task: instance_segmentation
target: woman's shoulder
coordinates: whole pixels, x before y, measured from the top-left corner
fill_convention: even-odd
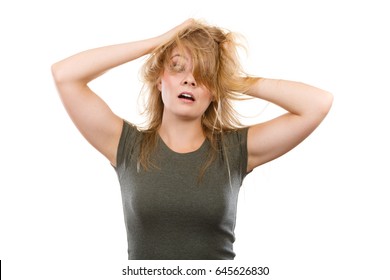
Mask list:
[[[249,127],[247,126],[242,126],[244,127],[240,127],[232,129],[227,130],[222,133],[222,136],[226,141],[234,143],[238,141],[239,142],[240,142],[247,139],[247,135]]]
[[[143,133],[141,129],[136,125],[124,119],[123,120],[123,125],[121,134],[120,139],[120,144],[127,145],[130,143],[134,143]]]

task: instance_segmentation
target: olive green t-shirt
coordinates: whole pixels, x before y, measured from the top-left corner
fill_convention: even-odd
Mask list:
[[[210,144],[206,139],[198,150],[187,153],[179,153],[172,151],[159,137],[157,147],[152,157],[158,167],[147,170],[137,167],[138,159],[143,133],[134,126],[124,121],[117,154],[117,165],[115,169],[120,183],[128,245],[128,258],[142,260],[181,260],[234,259],[235,255],[233,249],[238,193],[243,180],[247,173],[247,127],[233,132],[224,133],[225,152],[221,152],[207,169],[199,181],[199,173],[209,152]]]

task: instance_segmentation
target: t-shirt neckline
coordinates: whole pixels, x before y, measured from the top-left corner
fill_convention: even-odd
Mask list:
[[[186,156],[195,155],[202,152],[205,148],[207,144],[208,141],[206,137],[200,146],[200,147],[193,151],[183,153],[177,152],[171,149],[164,141],[158,133],[158,141],[163,149],[164,150],[169,153],[175,155],[184,157]]]

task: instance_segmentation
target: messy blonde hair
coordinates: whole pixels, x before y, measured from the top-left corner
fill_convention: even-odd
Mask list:
[[[155,148],[158,140],[157,132],[161,124],[164,106],[158,84],[163,71],[169,66],[171,53],[174,49],[183,55],[185,50],[189,52],[193,61],[193,75],[197,83],[205,86],[211,92],[212,102],[206,110],[201,121],[203,132],[210,143],[211,151],[207,160],[201,171],[201,176],[216,157],[218,151],[223,149],[223,133],[243,127],[238,118],[238,114],[233,107],[232,101],[242,99],[243,94],[259,79],[248,75],[242,70],[237,51],[237,47],[241,46],[238,42],[236,34],[195,20],[191,25],[178,33],[172,39],[155,49],[145,63],[141,71],[141,76],[143,80],[146,95],[144,109],[147,120],[141,145],[139,164],[147,170],[153,164],[150,159],[150,155]]]

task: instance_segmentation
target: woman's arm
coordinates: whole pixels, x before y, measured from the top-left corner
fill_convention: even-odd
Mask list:
[[[285,109],[287,113],[269,121],[251,126],[248,132],[248,171],[262,164],[270,161],[284,154],[289,151],[301,142],[320,124],[327,114],[332,105],[333,97],[330,93],[312,86],[297,82],[281,80],[267,79],[259,79],[249,90],[246,94],[271,102]]]
[[[149,53],[155,48],[169,39],[181,29],[191,23],[190,19],[163,34],[156,37],[145,40],[115,45],[88,50],[77,54],[56,63],[52,67],[52,73],[61,99],[69,115],[84,137],[115,166],[116,164],[116,153],[122,127],[122,119],[114,114],[105,102],[88,87],[88,83],[110,69],[131,61]]]

